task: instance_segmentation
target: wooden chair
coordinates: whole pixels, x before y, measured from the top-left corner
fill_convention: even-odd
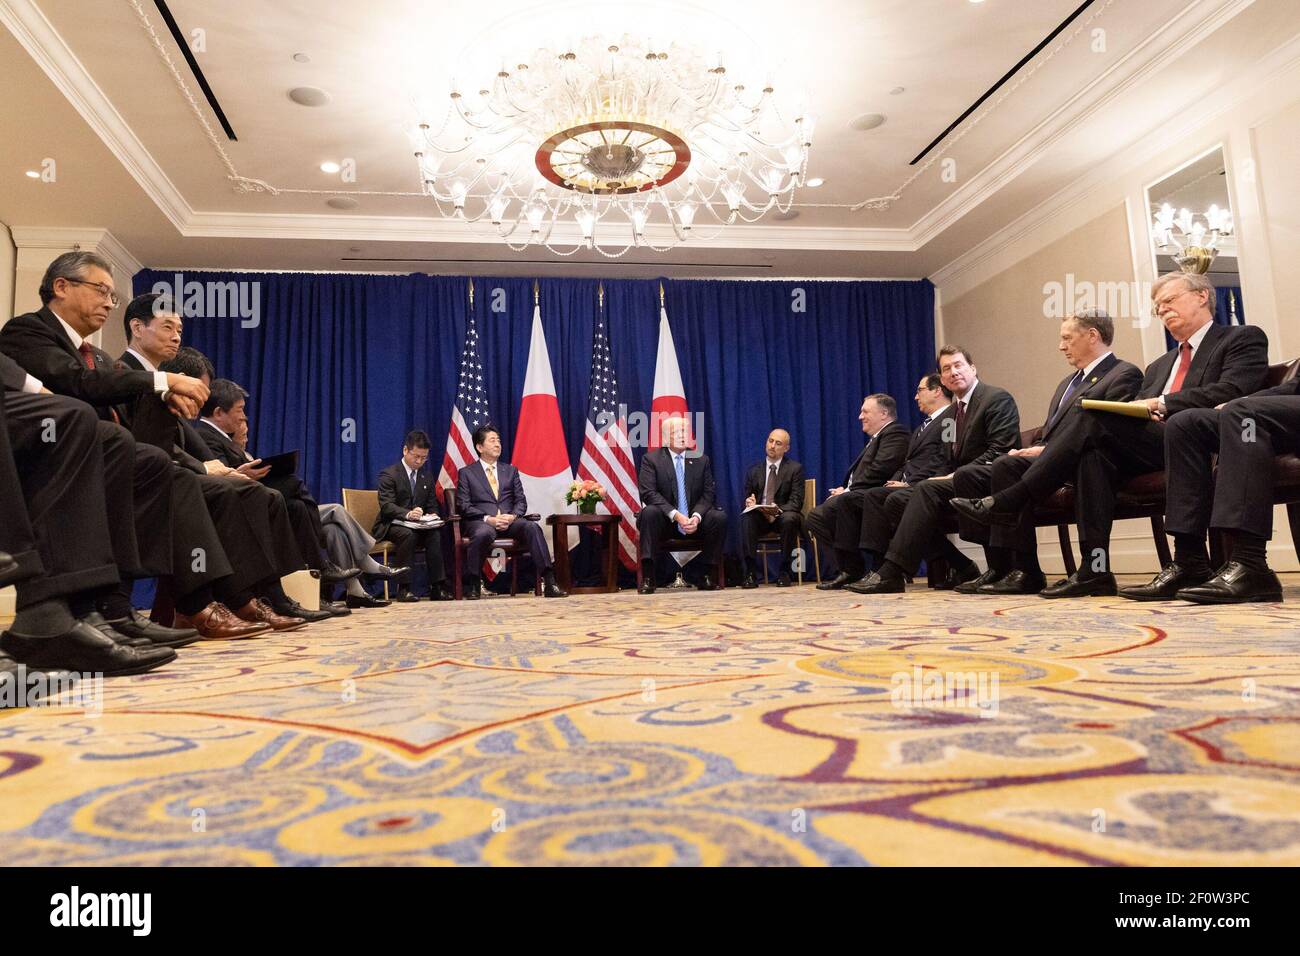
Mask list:
[[[379,512],[378,490],[342,488],[343,508],[369,533],[373,528]],[[369,554],[378,557],[385,567],[389,566],[388,555],[395,550],[393,543],[386,540],[377,542],[375,547],[370,550]],[[389,600],[389,579],[384,578],[384,599]]]
[[[776,532],[770,532],[758,538],[758,552],[762,567],[764,584],[767,584],[769,579],[767,563],[768,554],[772,553],[768,546],[774,544],[779,546],[780,538]],[[808,514],[816,503],[816,478],[806,478],[804,485],[804,495],[801,513],[805,521]],[[807,538],[814,558],[816,582],[821,583],[819,554],[815,537],[806,528],[800,534]],[[803,569],[797,572],[799,585],[803,585]]]
[[[462,533],[463,519],[456,512],[455,494],[449,492],[445,499],[449,523],[452,527],[453,563],[453,592],[456,600],[463,600],[463,580],[468,540]],[[498,537],[492,544],[491,552],[502,551],[508,560],[510,569],[510,594],[513,598],[518,592],[518,558],[529,554],[527,543],[514,537]],[[542,575],[537,571],[533,594],[540,596],[542,592]],[[519,520],[538,521],[541,515],[530,514]]]

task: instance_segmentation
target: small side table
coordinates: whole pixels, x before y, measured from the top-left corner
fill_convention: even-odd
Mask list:
[[[618,552],[616,535],[620,519],[619,515],[561,513],[551,515],[546,519],[552,530],[555,574],[560,587],[572,594],[613,593],[618,590],[617,576]],[[602,533],[604,550],[604,584],[600,586],[573,587],[569,553],[567,529],[572,526],[587,527]]]

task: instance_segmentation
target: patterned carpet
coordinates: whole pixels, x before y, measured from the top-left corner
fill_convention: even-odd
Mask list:
[[[803,589],[574,597],[560,602],[523,597],[378,609],[274,639],[193,646],[156,674],[105,682],[102,715],[66,707],[0,711],[0,864],[432,865],[475,864],[1296,865],[1300,860],[1300,591],[1292,580],[1283,605],[1222,609],[1101,599],[1067,602],[965,598],[926,591],[867,600]]]

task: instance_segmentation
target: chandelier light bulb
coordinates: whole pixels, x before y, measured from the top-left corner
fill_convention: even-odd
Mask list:
[[[777,197],[781,192],[781,185],[783,178],[783,174],[779,169],[773,168],[768,168],[764,174],[763,179],[764,186],[770,197]]]
[[[723,187],[723,193],[728,203],[730,211],[734,213],[739,209],[741,199],[743,192],[740,187],[733,183],[729,183]]]
[[[490,201],[489,210],[491,220],[494,225],[500,225],[504,217],[505,212],[509,205],[509,199],[499,194]]]
[[[785,150],[783,155],[787,169],[793,174],[798,174],[802,166],[804,154],[802,148],[792,145]]]
[[[796,121],[800,131],[802,143],[805,147],[811,146],[813,137],[813,133],[816,125],[816,118],[810,114],[805,114]]]
[[[586,208],[582,208],[575,214],[575,218],[580,228],[584,240],[590,241],[593,236],[597,217],[594,211]]]
[[[546,207],[540,203],[533,203],[529,208],[526,215],[530,226],[531,231],[535,236],[539,233],[546,211]]]
[[[634,233],[639,237],[643,235],[644,231],[649,215],[648,209],[644,207],[639,207],[632,210],[631,217],[634,228]]]
[[[451,192],[453,203],[457,211],[463,212],[465,204],[468,188],[466,183],[460,179],[456,179],[450,185]]]
[[[679,205],[676,209],[679,222],[683,231],[687,231],[691,230],[698,206],[692,202],[686,202]]]

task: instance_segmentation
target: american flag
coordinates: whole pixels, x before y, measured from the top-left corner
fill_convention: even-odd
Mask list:
[[[639,509],[639,496],[633,459],[627,437],[626,422],[620,415],[617,382],[612,360],[603,306],[597,316],[594,338],[587,421],[577,474],[579,480],[594,480],[606,488],[607,498],[597,506],[597,512],[621,515],[618,538],[621,561],[630,569],[635,569],[638,551],[636,514]]]
[[[461,360],[456,399],[453,405],[450,427],[442,467],[438,477],[437,486],[442,496],[455,493],[459,470],[478,459],[472,440],[473,430],[490,421],[490,411],[483,376],[483,367],[480,355],[475,316],[471,299],[471,306]]]

